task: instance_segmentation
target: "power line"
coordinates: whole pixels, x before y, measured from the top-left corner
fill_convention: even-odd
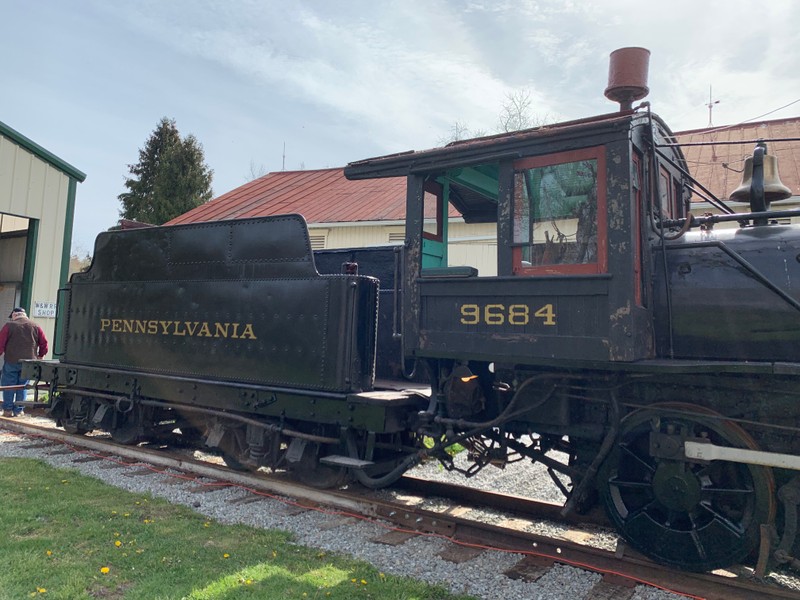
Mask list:
[[[744,120],[736,124],[721,127],[703,132],[706,133],[713,133],[719,131],[725,131],[723,130],[734,128],[749,122],[757,120],[786,108],[800,102],[800,98],[799,98],[785,105],[752,118]]]

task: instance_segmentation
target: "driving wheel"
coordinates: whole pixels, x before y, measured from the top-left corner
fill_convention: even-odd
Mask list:
[[[633,547],[656,561],[691,571],[707,571],[731,565],[744,559],[757,545],[761,526],[774,518],[774,484],[770,468],[722,461],[702,463],[687,460],[683,455],[683,440],[689,438],[703,440],[722,446],[755,449],[756,444],[742,428],[719,415],[691,405],[663,404],[633,413],[623,421],[616,446],[605,461],[598,480],[601,496],[607,512],[623,536]]]

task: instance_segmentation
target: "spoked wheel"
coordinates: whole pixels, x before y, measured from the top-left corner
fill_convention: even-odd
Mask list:
[[[696,406],[664,404],[634,413],[623,422],[617,445],[606,460],[598,478],[601,496],[610,517],[631,545],[656,561],[690,571],[707,571],[731,565],[744,559],[756,546],[759,540],[760,525],[771,522],[774,516],[774,484],[770,468],[720,461],[703,464],[688,461],[683,455],[683,440],[687,438],[706,439],[715,445],[755,449],[755,442],[738,426],[709,411],[698,414]],[[674,411],[693,412],[679,415]]]

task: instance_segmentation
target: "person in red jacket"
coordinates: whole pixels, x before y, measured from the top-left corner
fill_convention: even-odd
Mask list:
[[[24,386],[28,381],[21,379],[21,360],[41,358],[48,352],[48,341],[42,329],[28,318],[24,308],[14,308],[9,316],[10,321],[0,329],[0,355],[4,355],[4,362],[0,379],[0,386]],[[23,402],[26,397],[27,390],[21,388],[17,390],[3,390],[3,407],[0,415],[8,417],[15,417],[23,414],[22,405],[17,406],[14,402]]]

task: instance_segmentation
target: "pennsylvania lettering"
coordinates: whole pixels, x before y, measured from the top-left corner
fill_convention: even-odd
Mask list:
[[[239,339],[257,339],[251,323],[226,322],[209,322],[187,321],[100,318],[100,331],[105,332],[156,335],[205,337]]]

